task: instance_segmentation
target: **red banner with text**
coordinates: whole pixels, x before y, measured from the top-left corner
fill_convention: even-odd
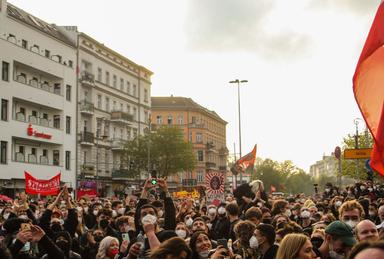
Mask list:
[[[52,178],[48,180],[42,180],[34,178],[31,174],[25,171],[25,190],[27,194],[32,194],[36,195],[39,194],[43,196],[56,195],[60,192],[60,183],[61,173],[58,174]]]

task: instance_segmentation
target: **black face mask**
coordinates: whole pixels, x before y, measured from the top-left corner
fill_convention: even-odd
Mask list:
[[[98,243],[100,243],[103,239],[105,237],[98,235],[94,237],[94,240]]]
[[[262,223],[267,224],[271,224],[272,220],[269,218],[264,218],[262,221]]]
[[[51,226],[52,231],[55,232],[59,232],[63,230],[62,226],[60,225],[62,224],[57,223],[53,223]]]
[[[321,238],[317,237],[313,237],[312,239],[311,237],[311,241],[312,245],[316,248],[319,248],[322,244],[324,240]]]
[[[102,219],[101,221],[100,219],[99,225],[100,223],[100,227],[104,229],[109,225],[109,221],[106,219]]]
[[[61,241],[56,241],[56,245],[65,253],[69,252],[69,242],[64,240],[59,240]]]

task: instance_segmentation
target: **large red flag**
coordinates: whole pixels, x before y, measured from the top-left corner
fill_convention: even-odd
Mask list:
[[[384,17],[384,5],[382,1],[379,7],[369,33],[360,57],[356,69],[353,79],[353,89],[356,100],[365,121],[374,139],[374,145],[370,163],[371,167],[382,175],[384,175],[384,115],[383,111],[384,97]]]
[[[61,173],[58,174],[52,178],[48,180],[42,180],[34,178],[31,174],[26,171],[24,172],[25,176],[25,187],[26,193],[31,194],[39,194],[43,196],[53,195],[57,195],[60,191],[60,181]]]

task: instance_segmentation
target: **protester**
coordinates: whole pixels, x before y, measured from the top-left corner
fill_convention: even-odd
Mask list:
[[[284,237],[281,243],[276,256],[276,259],[290,259],[294,258],[299,259],[307,259],[316,258],[316,254],[314,253],[312,245],[308,237],[302,234],[288,234],[288,235]]]

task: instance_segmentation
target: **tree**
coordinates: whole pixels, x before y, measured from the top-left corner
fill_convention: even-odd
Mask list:
[[[160,127],[155,131],[138,137],[133,140],[126,142],[122,158],[124,164],[126,168],[130,169],[128,174],[131,176],[139,175],[140,171],[149,171],[152,169],[156,170],[158,177],[161,177],[173,175],[181,171],[189,171],[194,169],[196,164],[196,155],[194,154],[192,145],[184,140],[183,133],[181,129],[173,127]]]

